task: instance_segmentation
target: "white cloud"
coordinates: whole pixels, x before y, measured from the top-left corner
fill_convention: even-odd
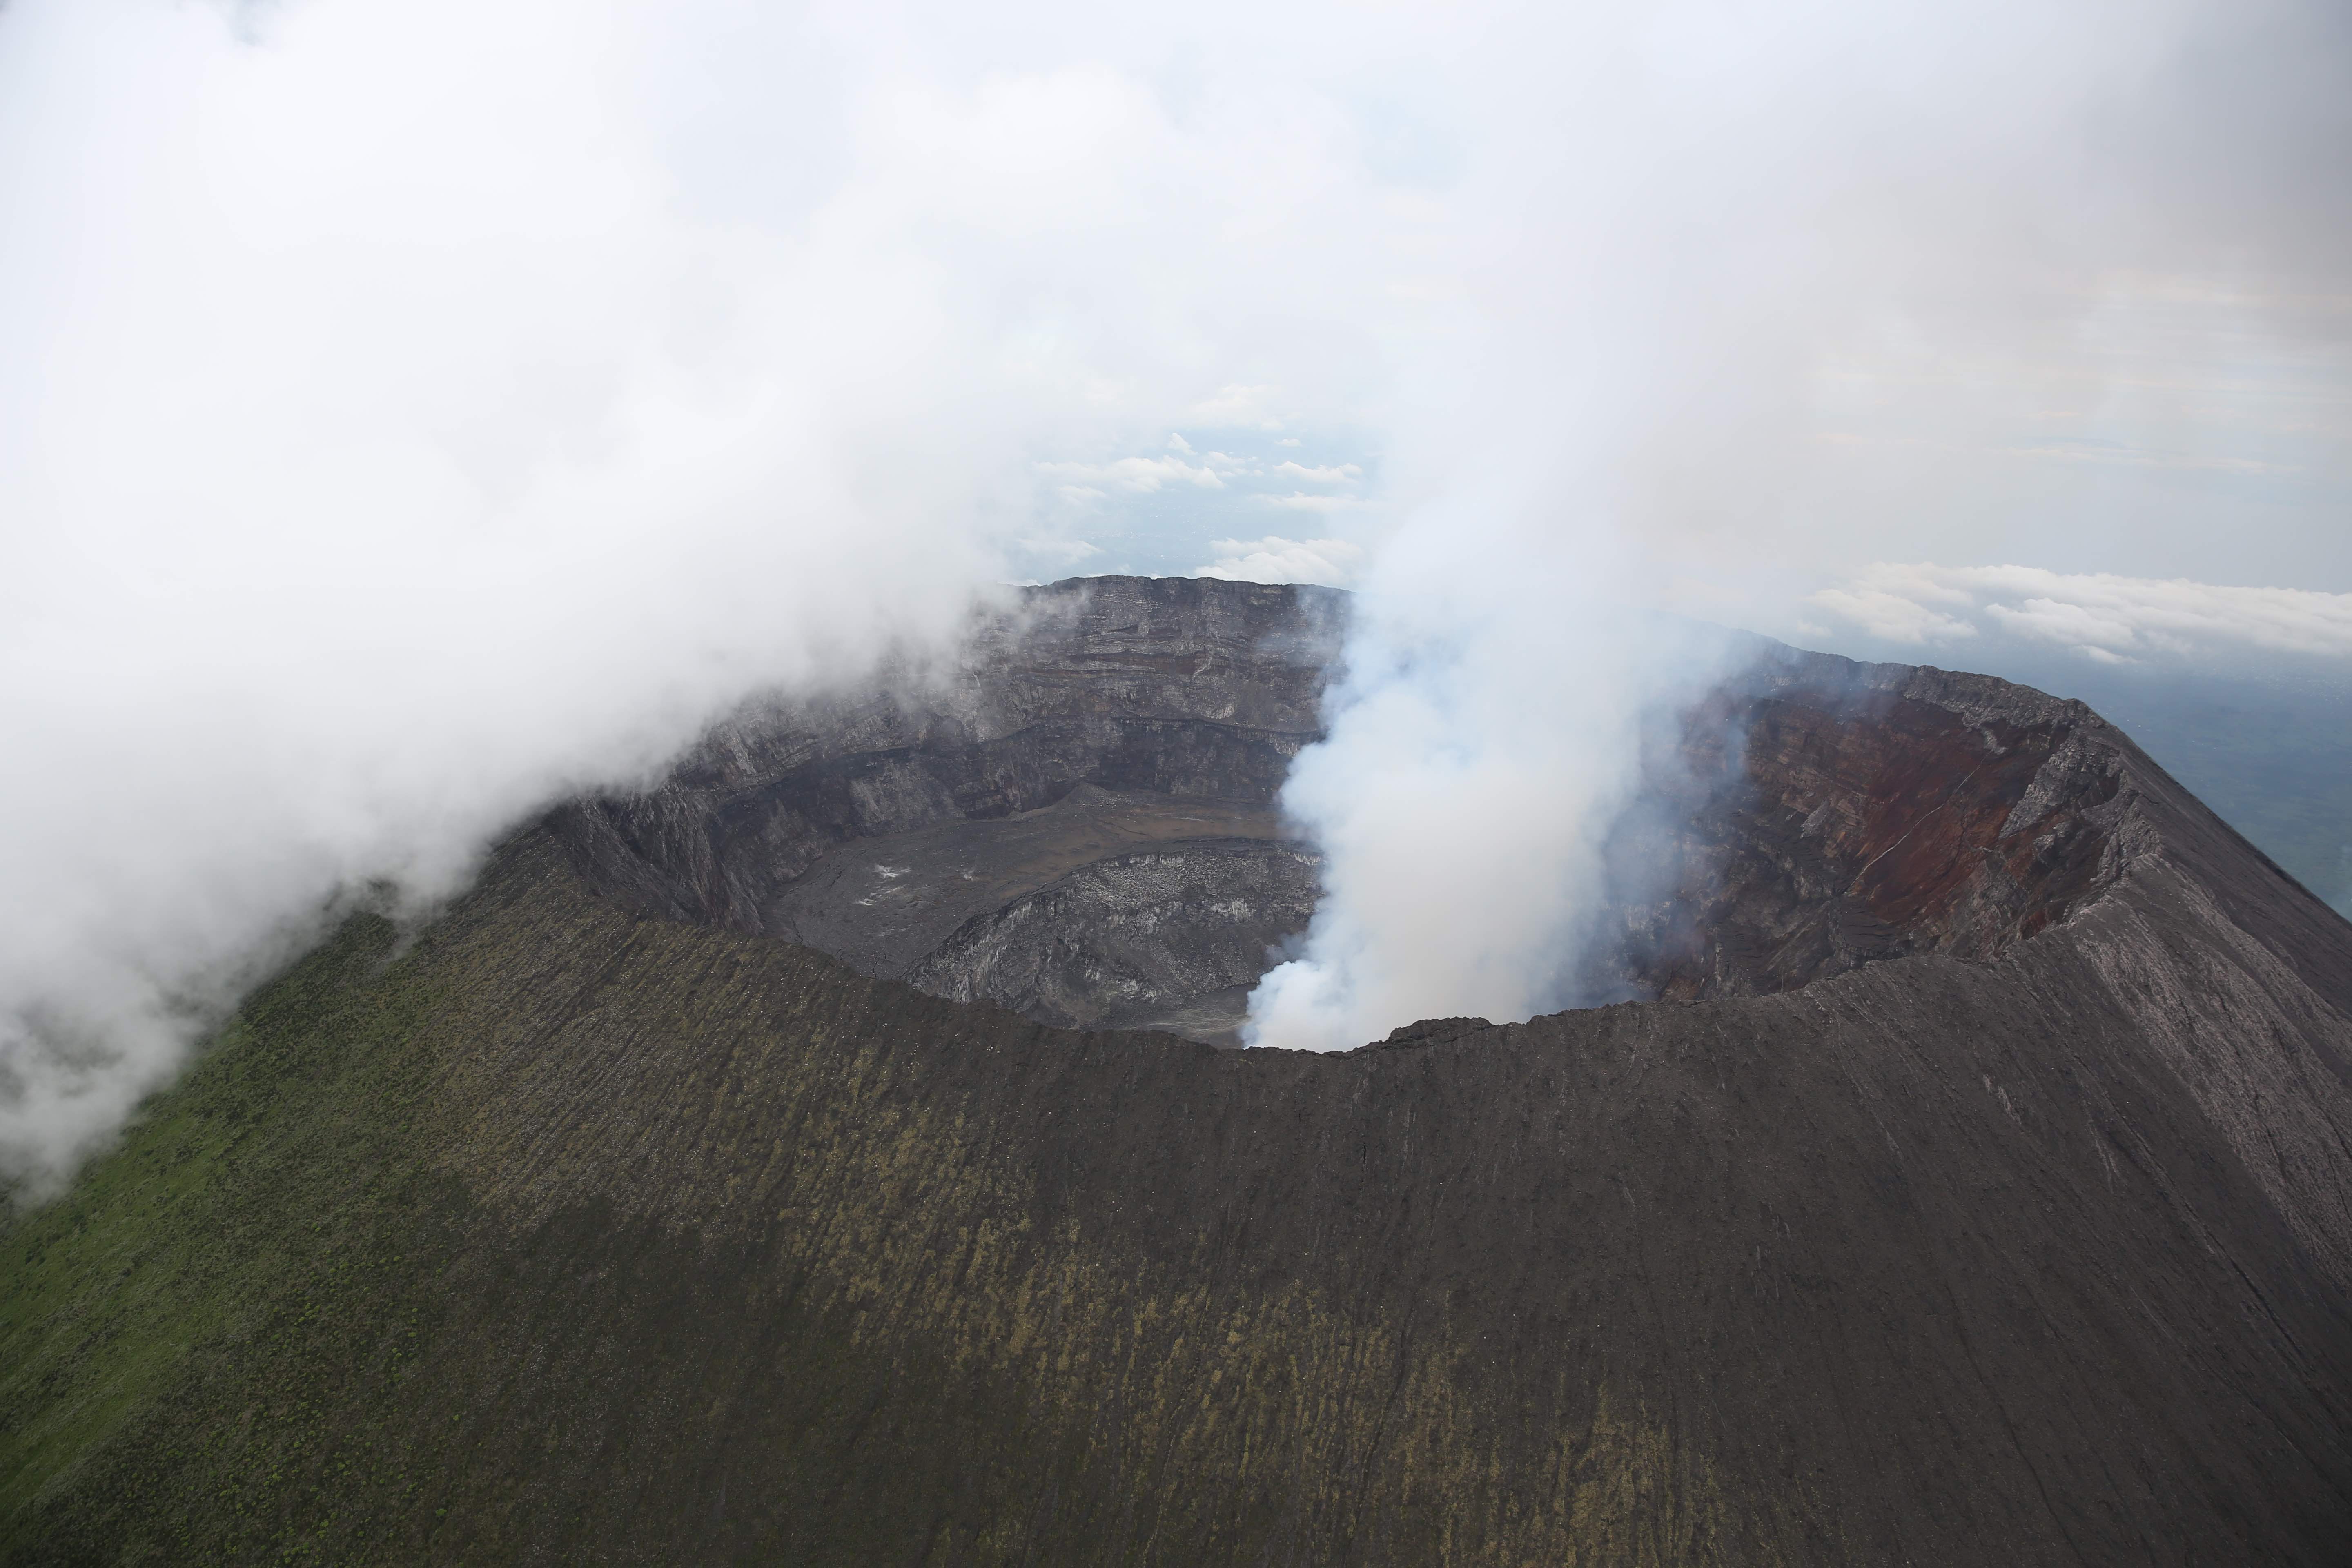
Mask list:
[[[2220,585],[2179,579],[2160,580],[2107,574],[2068,574],[2026,566],[1947,567],[1927,563],[1879,563],[1864,569],[1843,585],[1811,594],[1809,604],[1874,636],[1915,645],[1969,637],[1987,627],[2079,652],[2101,663],[2121,663],[2155,655],[2180,656],[2248,648],[2352,658],[2352,595],[2298,589]]]
[[[1355,508],[1364,504],[1360,498],[1337,495],[1315,495],[1298,492],[1284,496],[1264,495],[1254,498],[1261,503],[1289,510],[1321,512],[1328,512]]]
[[[1286,461],[1274,468],[1274,473],[1317,483],[1339,484],[1360,479],[1363,470],[1358,465],[1349,464],[1323,467],[1310,467],[1293,461]]]
[[[1906,644],[1937,642],[1977,636],[1977,627],[1969,622],[1928,607],[1897,593],[1868,588],[1823,590],[1811,595],[1810,603],[1880,637]]]
[[[1303,583],[1344,587],[1353,582],[1365,558],[1364,550],[1339,539],[1291,540],[1276,535],[1255,541],[1216,540],[1209,545],[1218,558],[1193,572],[1192,576],[1265,583]]]
[[[1100,464],[1071,462],[1041,462],[1034,465],[1039,473],[1076,481],[1110,485],[1126,491],[1139,493],[1156,492],[1170,484],[1187,484],[1204,489],[1222,489],[1224,480],[1210,467],[1187,464],[1179,458],[1129,457]]]
[[[1065,565],[1075,565],[1104,552],[1099,546],[1084,540],[1042,537],[1024,539],[1016,542],[1020,549],[1045,561]]]
[[[1191,413],[1199,423],[1212,426],[1280,430],[1285,421],[1272,410],[1278,389],[1269,385],[1231,384],[1194,406]]]
[[[2138,446],[2105,438],[2077,438],[2007,447],[2011,455],[2071,462],[2188,471],[2200,471],[2257,477],[2288,476],[2302,471],[2300,466],[2263,461],[2252,458]]]

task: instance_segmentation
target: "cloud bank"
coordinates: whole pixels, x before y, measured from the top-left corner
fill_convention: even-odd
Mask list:
[[[1255,541],[1217,540],[1210,543],[1215,558],[1192,574],[1202,577],[1265,583],[1298,583],[1343,587],[1352,584],[1366,553],[1360,546],[1340,539],[1294,540],[1270,534]]]
[[[1810,595],[1811,605],[1875,637],[1911,645],[1961,644],[1988,628],[2067,649],[2103,664],[2259,649],[2332,658],[2352,658],[2352,595],[2292,588],[2225,586],[2183,580],[2162,581],[2100,574],[2064,574],[2018,565],[1979,567],[1877,563],[1842,584]]]

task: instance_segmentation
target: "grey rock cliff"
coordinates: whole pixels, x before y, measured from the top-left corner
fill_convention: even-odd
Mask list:
[[[1011,611],[982,619],[950,668],[902,671],[865,691],[817,703],[758,705],[719,727],[650,795],[583,801],[557,813],[554,827],[597,885],[638,910],[796,940],[945,996],[997,1001],[1054,1024],[1160,1025],[1227,1041],[1270,951],[1306,926],[1316,895],[1317,858],[1286,836],[1272,806],[1292,757],[1318,732],[1318,699],[1342,626],[1345,595],[1320,589],[1180,580],[1097,577],[1027,592]]]

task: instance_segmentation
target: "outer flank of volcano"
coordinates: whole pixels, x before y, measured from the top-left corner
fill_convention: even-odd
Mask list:
[[[1452,1019],[1344,1055],[1228,1050],[1171,1034],[1052,1026],[1159,1018],[1207,1039],[1311,899],[1312,861],[1269,810],[1288,758],[1311,738],[1329,599],[1298,590],[1114,580],[1042,592],[1035,630],[1004,632],[919,694],[745,716],[647,798],[574,804],[507,843],[477,889],[410,943],[362,918],[256,997],[196,1068],[61,1201],[10,1223],[0,1321],[0,1515],[10,1561],[1050,1563],[2343,1563],[2352,1525],[2352,931],[2083,707],[1985,679],[1769,651],[1689,721],[1690,778],[1656,891],[1625,903],[1611,973],[1643,1002],[1497,1026]]]

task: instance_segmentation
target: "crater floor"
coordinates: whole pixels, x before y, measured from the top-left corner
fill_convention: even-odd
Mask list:
[[[1056,1026],[1158,1028],[1213,1043],[1234,1043],[1249,990],[1266,966],[1267,952],[1307,924],[1316,900],[1318,857],[1284,835],[1278,814],[1265,805],[1111,791],[1083,783],[1052,805],[1003,818],[951,821],[856,840],[828,854],[776,895],[761,912],[767,931],[844,959],[862,971],[961,1001],[987,1000]]]

